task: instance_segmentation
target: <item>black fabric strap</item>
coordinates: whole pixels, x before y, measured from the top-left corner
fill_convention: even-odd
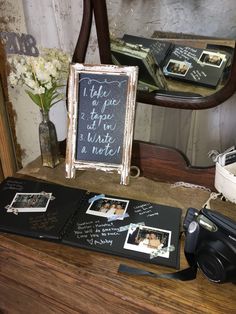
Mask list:
[[[195,266],[195,265],[180,271],[174,272],[176,273],[157,274],[152,272],[146,271],[142,269],[135,268],[122,264],[121,263],[117,272],[124,273],[131,275],[135,275],[148,276],[156,278],[176,279],[179,280],[184,281],[188,281],[192,280],[196,278],[197,270],[197,266]]]

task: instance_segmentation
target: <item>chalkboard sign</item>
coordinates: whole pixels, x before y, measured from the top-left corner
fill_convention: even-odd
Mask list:
[[[121,184],[128,184],[132,144],[137,80],[137,67],[123,67],[111,65],[101,65],[103,66],[91,65],[75,64],[71,65],[68,100],[69,106],[69,121],[67,145],[66,166],[66,176],[69,178],[75,177],[75,169],[82,169],[93,168],[106,171],[118,171],[121,175]]]

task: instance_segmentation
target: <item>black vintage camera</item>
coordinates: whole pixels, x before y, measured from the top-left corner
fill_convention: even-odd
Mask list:
[[[205,208],[200,211],[192,208],[189,208],[184,220],[184,228],[186,233],[185,250],[185,256],[190,266],[198,266],[209,280],[220,283],[227,282],[231,282],[236,283],[236,222],[218,212],[210,210]]]

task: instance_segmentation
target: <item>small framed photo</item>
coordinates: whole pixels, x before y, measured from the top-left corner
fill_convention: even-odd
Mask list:
[[[94,201],[91,203],[86,212],[88,214],[109,218],[113,216],[122,217],[126,212],[129,202],[128,200],[119,199],[111,198],[104,197]]]
[[[170,59],[167,65],[164,70],[167,74],[170,74],[178,76],[186,76],[187,73],[191,65],[190,63],[185,62],[177,60],[171,59]]]
[[[170,247],[171,239],[171,231],[167,230],[161,229],[145,226],[135,224],[131,224],[128,231],[124,246],[124,249],[126,249],[143,253],[150,254],[156,250],[160,250],[159,257],[169,258],[169,251],[164,248]]]
[[[52,193],[16,193],[16,194],[11,203],[7,208],[7,212],[45,212],[47,209],[50,200],[52,195]]]
[[[215,52],[203,51],[199,59],[199,62],[206,65],[220,68],[223,62],[226,61],[226,55],[223,55],[225,54]]]

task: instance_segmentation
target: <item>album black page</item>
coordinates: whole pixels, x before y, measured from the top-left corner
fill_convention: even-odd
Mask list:
[[[148,262],[178,268],[179,266],[179,236],[181,216],[181,210],[178,208],[129,199],[123,199],[119,197],[87,193],[85,198],[71,224],[67,226],[67,231],[62,240],[63,243],[84,248]]]
[[[26,236],[45,239],[59,240],[61,237],[65,226],[77,210],[85,192],[84,190],[66,187],[64,186],[31,180],[26,180],[9,177],[0,184],[0,231],[9,232]]]
[[[197,84],[200,85],[215,88],[218,84],[222,78],[223,73],[230,60],[230,54],[222,51],[196,48],[187,46],[175,45],[173,51],[167,56],[165,60],[165,64],[163,68],[163,72],[165,76],[174,79]]]
[[[124,199],[120,197],[90,193],[81,189],[67,187],[42,181],[31,180],[9,177],[0,184],[0,231],[7,232],[47,240],[51,240],[70,245],[149,262],[177,268],[179,267],[179,233],[181,217],[181,210],[177,208],[130,199]]]

